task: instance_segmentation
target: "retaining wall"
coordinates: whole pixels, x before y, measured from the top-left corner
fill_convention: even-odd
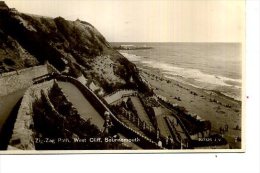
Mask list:
[[[47,91],[53,85],[53,81],[49,81],[47,82],[35,85],[29,88],[25,93],[22,100],[21,105],[18,112],[16,121],[15,122],[13,130],[11,140],[10,138],[8,149],[12,149],[31,150],[35,150],[34,137],[34,132],[33,113],[32,104],[36,98],[40,98],[41,94],[40,91],[43,90]]]
[[[47,65],[40,65],[42,66],[37,66],[24,69],[17,71],[10,72],[6,73],[0,74],[0,96],[4,96],[14,92],[18,90],[23,89],[29,87],[33,85],[33,78],[35,78],[43,75],[48,74],[48,70]]]
[[[104,97],[104,100],[109,104],[110,104],[124,97],[126,97],[137,94],[137,91],[133,90],[118,90]]]
[[[141,141],[137,144],[146,149],[162,149],[157,144],[150,139],[145,136],[142,135],[138,132],[132,129],[127,126],[117,118],[101,100],[89,89],[80,82],[77,80],[71,77],[67,76],[62,76],[56,78],[61,81],[70,82],[75,85],[90,102],[93,103],[93,107],[98,111],[99,111],[100,115],[104,117],[105,120],[104,112],[106,111],[110,113],[111,119],[113,123],[119,130],[121,132],[128,135],[128,137],[138,137]]]

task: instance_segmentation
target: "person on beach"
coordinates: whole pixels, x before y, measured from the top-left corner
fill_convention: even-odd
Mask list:
[[[158,146],[161,147],[162,147],[162,141],[160,139],[158,142]]]
[[[219,129],[220,134],[222,135],[224,132],[224,130],[221,126]]]
[[[227,133],[228,131],[228,126],[229,125],[225,124],[225,128],[224,128]]]

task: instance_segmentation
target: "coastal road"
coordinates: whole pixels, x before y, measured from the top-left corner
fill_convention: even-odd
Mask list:
[[[58,85],[60,86],[63,91],[65,95],[68,99],[73,105],[77,110],[84,120],[88,120],[90,118],[92,124],[93,124],[97,125],[99,129],[103,130],[104,129],[103,124],[104,126],[104,120],[102,116],[101,116],[91,104],[84,96],[78,88],[72,84],[68,82],[64,82],[58,81]]]

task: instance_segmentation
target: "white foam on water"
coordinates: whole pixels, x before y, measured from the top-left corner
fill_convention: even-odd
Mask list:
[[[197,87],[208,89],[206,86],[208,85],[212,86],[217,86],[232,87],[237,89],[241,89],[242,84],[242,80],[240,79],[234,79],[222,76],[209,74],[203,72],[198,69],[186,68],[178,67],[171,64],[169,64],[152,60],[148,60],[136,55],[125,53],[120,53],[123,55],[131,61],[137,61],[147,67],[149,67],[161,70],[165,77],[177,80],[181,78],[194,80],[195,84],[182,79],[182,82],[184,82],[190,85]],[[200,83],[199,87],[198,83]]]
[[[210,83],[208,84],[227,86],[235,86],[227,83],[226,82],[226,81],[230,81],[234,82],[241,83],[241,80],[237,79],[234,79],[222,76],[217,76],[209,74],[204,73],[197,69],[185,68],[173,66],[173,65],[160,62],[150,61],[143,61],[141,62],[153,68],[157,68],[163,70],[164,75],[165,74],[172,75],[181,76],[185,78],[192,79],[199,82]]]
[[[136,62],[137,61],[141,61],[141,57],[133,54],[129,54],[124,52],[119,52],[130,61]]]

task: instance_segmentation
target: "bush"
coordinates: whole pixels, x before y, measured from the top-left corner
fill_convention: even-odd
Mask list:
[[[31,59],[25,59],[24,62],[24,66],[28,68],[29,67],[33,67],[35,65],[35,61]]]
[[[15,63],[12,59],[8,58],[6,58],[2,61],[7,65],[10,66],[14,66],[15,64]]]
[[[66,99],[56,82],[50,90],[48,96],[55,108],[56,113],[52,108],[48,102],[45,95],[42,93],[42,99],[38,100],[33,104],[34,120],[35,127],[36,131],[36,137],[44,139],[48,138],[56,141],[53,143],[36,143],[36,149],[40,150],[43,149],[51,150],[52,149],[60,150],[69,149],[71,150],[76,149],[78,150],[83,149],[122,149],[126,148],[119,142],[109,143],[99,142],[101,143],[90,142],[89,138],[93,137],[98,138],[105,138],[104,134],[100,131],[96,125],[92,124],[90,118],[86,121],[81,118],[76,109],[73,108],[71,103]],[[60,138],[63,139],[67,139],[72,142],[60,143],[56,140]],[[81,139],[86,139],[86,142],[73,142],[75,137]]]

